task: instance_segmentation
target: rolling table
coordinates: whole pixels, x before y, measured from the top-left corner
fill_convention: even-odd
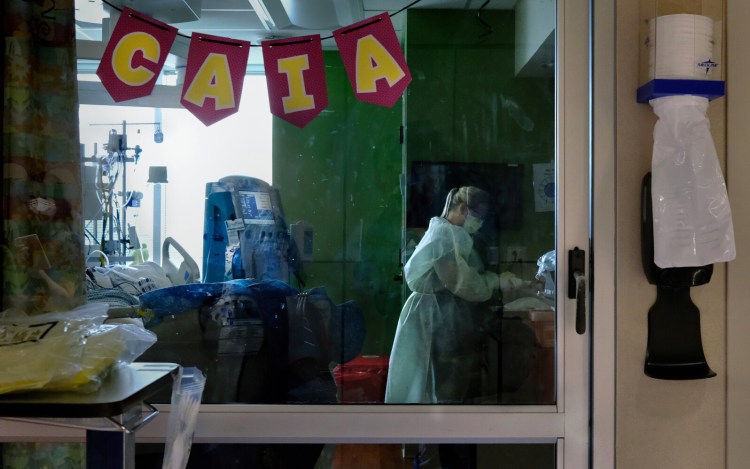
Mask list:
[[[86,459],[88,468],[135,469],[135,432],[158,414],[158,410],[144,401],[159,391],[172,387],[180,366],[173,363],[135,363],[113,369],[98,391],[91,393],[53,392],[35,392],[0,395],[0,418],[45,424],[81,428],[86,429]],[[148,407],[149,413],[144,415],[143,406]]]

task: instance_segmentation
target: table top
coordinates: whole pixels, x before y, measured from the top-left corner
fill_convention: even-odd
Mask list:
[[[121,414],[129,407],[145,400],[164,388],[172,386],[180,366],[173,363],[135,363],[116,367],[105,380],[99,390],[91,393],[59,392],[26,392],[0,395],[0,417],[33,418],[80,418],[113,417]]]

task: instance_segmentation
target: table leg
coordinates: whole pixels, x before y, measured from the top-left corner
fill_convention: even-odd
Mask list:
[[[86,469],[135,469],[135,434],[132,432],[108,431],[87,430],[86,435]]]

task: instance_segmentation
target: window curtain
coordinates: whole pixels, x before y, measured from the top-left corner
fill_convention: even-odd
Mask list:
[[[0,10],[4,25],[3,70],[2,77],[3,121],[2,143],[3,153],[2,178],[3,262],[0,274],[2,281],[2,312],[13,310],[29,314],[51,311],[65,311],[85,301],[83,238],[80,155],[78,124],[74,7],[74,0],[2,0]],[[81,444],[12,443],[2,445],[2,467],[10,469],[23,468],[76,468],[85,466],[85,450]]]
[[[78,121],[74,10],[74,0],[3,0],[4,35],[3,106],[3,220],[4,224],[3,289],[3,310],[16,309],[28,314],[69,309],[85,301],[83,242],[81,167]]]

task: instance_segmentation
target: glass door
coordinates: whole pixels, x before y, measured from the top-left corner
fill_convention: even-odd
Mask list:
[[[300,292],[320,285],[342,319],[334,323],[337,355],[322,370],[334,379],[301,380],[298,387],[268,396],[259,391],[241,396],[214,389],[201,411],[194,449],[215,463],[216,454],[270,455],[295,454],[323,468],[369,456],[413,467],[417,460],[424,468],[437,461],[461,460],[469,467],[492,467],[498,461],[535,461],[531,467],[587,467],[589,446],[589,341],[587,288],[589,231],[588,213],[589,35],[588,2],[576,0],[543,3],[519,1],[506,8],[412,8],[402,13],[402,42],[413,80],[402,99],[392,108],[377,108],[357,101],[346,88],[350,85],[336,51],[325,51],[326,78],[331,94],[328,109],[302,130],[275,120],[273,132],[273,180],[288,223],[309,227],[310,250],[302,265],[304,275],[291,281]],[[464,251],[465,269],[452,279],[471,292],[461,296],[438,271],[438,249]],[[434,236],[433,223],[452,235],[447,246],[424,241]],[[147,438],[159,438],[164,420],[143,431]],[[456,218],[445,208],[449,193],[458,208]],[[481,227],[471,231],[469,217],[481,218]],[[452,193],[451,189],[466,186],[482,190]],[[409,307],[420,300],[431,302],[429,308]],[[429,289],[418,274],[433,282]],[[385,462],[376,467],[402,467]],[[252,383],[239,384],[252,392]]]

